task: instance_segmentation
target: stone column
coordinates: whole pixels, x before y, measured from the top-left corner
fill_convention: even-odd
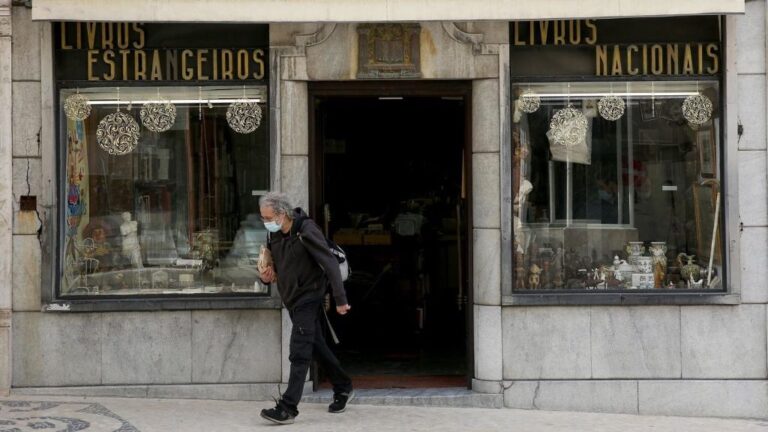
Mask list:
[[[12,49],[11,0],[0,0],[0,108],[0,166],[0,249],[7,252],[0,255],[0,395],[6,396],[10,393],[11,381],[11,324],[12,302],[12,279],[11,268],[12,246],[12,207],[12,110]]]
[[[483,393],[501,393],[502,367],[501,296],[501,197],[500,156],[501,119],[499,107],[502,98],[500,79],[483,79],[473,81],[472,110],[472,188],[473,254],[474,349],[475,371],[472,385],[474,390]]]

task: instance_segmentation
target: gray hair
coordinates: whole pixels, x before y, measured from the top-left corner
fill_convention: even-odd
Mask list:
[[[273,209],[275,213],[279,215],[281,214],[291,216],[293,208],[289,201],[289,199],[287,195],[283,193],[275,191],[271,191],[260,197],[259,202],[259,207],[269,207]]]

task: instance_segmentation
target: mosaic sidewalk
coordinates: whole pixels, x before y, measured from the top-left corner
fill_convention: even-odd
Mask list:
[[[30,431],[39,432],[74,432],[78,431],[93,432],[140,432],[125,420],[100,404],[91,402],[57,402],[35,401],[0,401],[0,432],[26,432]]]

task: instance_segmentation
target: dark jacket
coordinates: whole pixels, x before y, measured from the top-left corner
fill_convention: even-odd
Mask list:
[[[270,234],[268,246],[271,252],[277,277],[278,291],[284,304],[290,309],[305,301],[318,300],[325,294],[325,287],[329,282],[337,305],[348,304],[337,260],[329,250],[324,236],[317,224],[307,216],[303,209],[297,208],[293,212],[292,217],[294,224],[290,233],[285,234],[281,231]],[[295,232],[296,218],[306,218],[301,225],[299,233]]]

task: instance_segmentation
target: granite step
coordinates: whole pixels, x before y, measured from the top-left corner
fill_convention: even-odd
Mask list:
[[[440,407],[491,408],[503,408],[503,396],[499,394],[487,394],[477,393],[465,388],[437,388],[434,389],[355,389],[355,397],[350,404],[389,406]],[[332,401],[332,390],[320,390],[319,391],[305,394],[301,401],[305,403],[320,403],[327,404]]]

